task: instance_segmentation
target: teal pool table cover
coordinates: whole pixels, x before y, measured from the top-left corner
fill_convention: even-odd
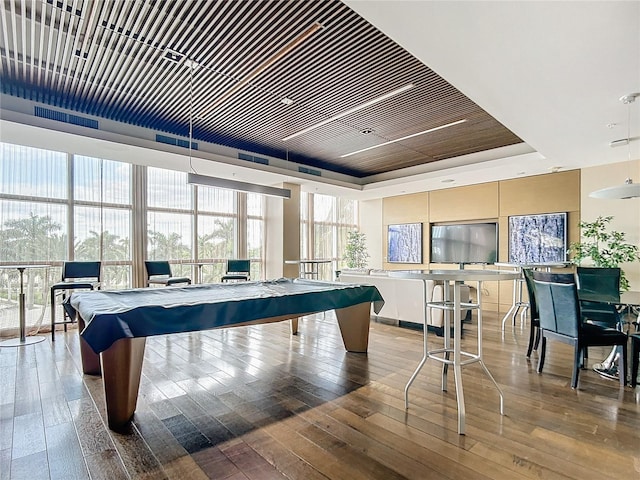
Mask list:
[[[385,303],[375,286],[285,278],[276,280],[227,284],[208,284],[161,288],[143,288],[126,290],[74,292],[69,298],[66,307],[79,313],[86,325],[81,335],[96,353],[104,351],[119,339],[204,330],[286,315],[306,314],[347,307],[371,301],[377,314]]]

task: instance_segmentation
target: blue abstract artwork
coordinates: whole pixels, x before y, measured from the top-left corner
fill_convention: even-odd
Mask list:
[[[528,264],[562,262],[566,262],[566,213],[553,213],[549,214],[514,216],[509,216],[509,262],[523,265]]]
[[[422,263],[422,223],[413,223],[411,224],[393,224],[388,226],[388,262],[407,263]]]

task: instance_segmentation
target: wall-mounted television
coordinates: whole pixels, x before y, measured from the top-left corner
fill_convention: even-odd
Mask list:
[[[496,222],[486,223],[449,224],[431,224],[431,254],[430,263],[483,264],[495,263],[498,258],[498,226]]]
[[[388,262],[393,263],[422,263],[422,223],[411,223],[409,224],[392,224],[388,225]]]
[[[562,262],[566,261],[567,240],[566,229],[567,213],[553,213],[549,214],[509,216],[509,263],[528,264]]]

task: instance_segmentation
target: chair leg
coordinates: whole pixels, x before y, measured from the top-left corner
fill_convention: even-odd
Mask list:
[[[546,349],[546,337],[544,336],[544,332],[542,332],[541,335],[541,341],[537,371],[539,373],[543,372],[542,371],[545,359]]]
[[[582,362],[582,366],[584,369],[586,364],[587,366],[588,362],[588,347],[584,347],[583,352]]]
[[[537,328],[534,326],[533,321],[531,321],[530,326],[530,333],[529,340],[526,357],[529,358],[531,355],[534,345],[536,338],[536,332]]]
[[[51,319],[51,335],[52,341],[55,341],[55,292],[53,289],[50,291],[51,301],[51,309],[50,313]]]
[[[63,324],[64,332],[67,332],[67,315],[65,310],[63,308]],[[66,291],[63,291],[62,300],[63,304],[66,299]]]
[[[571,385],[573,389],[576,389],[578,384],[579,374],[581,367],[581,359],[583,352],[587,347],[583,347],[576,341],[574,345],[574,359],[572,379],[572,383]]]
[[[620,383],[620,387],[623,388],[626,386],[627,366],[627,344],[625,343],[618,347],[619,356],[619,360],[618,371]]]
[[[536,333],[536,337],[534,346],[534,350],[538,350],[540,344],[541,334],[541,328],[539,327],[537,327]]]
[[[637,384],[637,379],[640,360],[640,338],[638,337],[632,336],[632,347],[631,360],[632,364],[631,375],[631,386],[635,388]]]

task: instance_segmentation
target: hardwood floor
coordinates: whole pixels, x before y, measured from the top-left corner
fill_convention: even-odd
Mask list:
[[[447,393],[440,390],[440,366],[429,361],[412,387],[410,409],[404,411],[403,388],[422,355],[422,332],[372,322],[368,355],[345,353],[333,313],[303,319],[298,336],[290,337],[288,323],[284,323],[148,338],[137,410],[129,432],[118,434],[106,429],[104,399],[100,378],[81,375],[77,331],[60,332],[54,345],[50,340],[25,348],[0,348],[0,479],[209,479],[402,479],[640,479],[640,389],[620,391],[617,382],[603,379],[588,369],[581,372],[579,390],[570,389],[571,350],[565,345],[550,342],[544,374],[535,373],[536,354],[526,360],[527,332],[519,327],[502,335],[499,318],[485,317],[484,344],[485,361],[505,394],[505,416],[499,416],[498,395],[477,364],[463,368],[467,415],[467,435],[457,435],[457,410],[452,373]],[[594,348],[589,351],[592,363],[603,357],[605,352]],[[465,340],[473,345],[474,329],[466,328]],[[432,346],[442,341],[430,334]]]

